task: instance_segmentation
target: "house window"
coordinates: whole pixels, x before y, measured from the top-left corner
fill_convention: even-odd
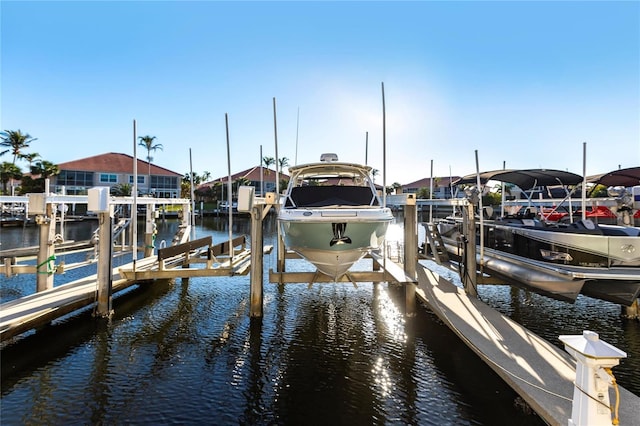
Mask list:
[[[100,182],[103,183],[117,183],[117,175],[115,174],[100,174]]]
[[[74,171],[62,170],[57,177],[56,181],[57,185],[74,186],[85,186],[89,187],[94,185],[92,172]]]
[[[138,182],[136,183],[140,184],[144,184],[145,182],[145,176],[143,175],[138,175],[137,180]],[[129,175],[129,183],[132,184],[133,184],[134,178],[133,180],[133,175]]]

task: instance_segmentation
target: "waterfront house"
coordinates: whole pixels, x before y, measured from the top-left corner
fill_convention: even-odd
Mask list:
[[[263,166],[254,166],[254,167],[241,171],[231,175],[232,189],[235,198],[238,186],[254,186],[256,196],[276,191],[276,171]],[[227,182],[230,176],[223,176],[214,180],[203,183],[196,188],[196,197],[210,201],[214,199],[226,199]],[[280,172],[278,176],[280,183],[280,191],[285,189],[289,179],[289,175]]]
[[[451,193],[451,182],[454,182],[461,177],[458,176],[454,176],[450,177],[433,177],[433,198],[440,199],[447,199],[452,198]],[[403,185],[401,186],[402,193],[410,193],[417,194],[421,189],[425,189],[428,191],[431,187],[431,178],[424,178],[417,181]]]
[[[133,186],[134,176],[133,157],[129,155],[120,153],[106,153],[94,156],[58,164],[60,172],[57,176],[52,177],[50,187],[52,192],[61,193],[64,186],[65,193],[69,195],[86,195],[88,189],[97,186],[106,186],[110,187],[127,184]],[[137,159],[138,185],[139,195],[148,194],[158,198],[179,198],[182,178],[182,174],[167,169],[154,164],[150,164],[146,161]]]

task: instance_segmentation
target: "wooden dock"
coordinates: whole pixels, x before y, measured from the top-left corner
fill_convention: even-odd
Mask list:
[[[158,250],[158,255],[136,260],[135,267],[133,262],[113,269],[112,276],[112,295],[144,280],[179,278],[186,278],[200,276],[226,276],[247,274],[250,263],[250,253],[245,247],[245,236],[234,238],[230,245],[228,241],[212,246],[210,237]],[[94,274],[81,279],[4,303],[0,305],[0,341],[4,341],[27,331],[41,327],[67,314],[87,307],[96,303],[98,275]],[[190,266],[193,264],[202,264],[198,268]],[[229,256],[229,250],[233,250],[234,256]],[[268,245],[264,250],[268,251],[272,248]]]
[[[496,311],[479,300],[468,296],[463,289],[458,287],[420,263],[417,270],[418,278],[417,296],[431,308],[451,329],[536,411],[541,418],[550,425],[566,426],[571,415],[576,363],[567,352],[560,349]],[[620,398],[619,416],[621,425],[638,424],[640,417],[640,397],[619,386]],[[610,389],[610,402],[615,403],[616,397]]]
[[[96,301],[97,291],[96,287],[97,273],[63,285],[4,303],[0,305],[0,341],[4,341],[25,332],[45,325],[56,319],[74,311],[88,307]],[[123,290],[133,285],[135,281],[122,278],[116,269],[114,270],[112,288],[113,293]],[[136,261],[141,267],[155,260],[151,258]]]

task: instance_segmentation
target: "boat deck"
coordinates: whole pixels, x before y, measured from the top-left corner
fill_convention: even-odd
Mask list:
[[[571,415],[575,373],[575,362],[568,353],[560,349],[496,311],[479,300],[468,296],[463,289],[458,287],[428,268],[426,263],[420,262],[418,273],[418,285],[417,294],[452,330],[526,401],[540,416],[546,422],[553,425],[566,425]],[[620,424],[636,424],[640,416],[640,397],[619,386],[620,396],[620,405],[619,412]],[[610,402],[615,403],[615,393],[610,389]]]

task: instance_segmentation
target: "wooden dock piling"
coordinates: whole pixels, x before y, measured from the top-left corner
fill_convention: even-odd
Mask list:
[[[112,261],[112,250],[113,246],[112,235],[113,220],[111,211],[107,211],[98,213],[99,220],[98,245],[99,243],[97,278],[97,288],[98,288],[96,313],[94,314],[98,317],[106,318],[111,316],[113,312],[112,307],[113,282]]]
[[[263,281],[264,277],[263,266],[263,213],[265,208],[265,204],[258,204],[253,206],[251,213],[251,255],[250,284],[250,318],[262,318],[263,314]]]
[[[407,194],[407,199],[404,208],[404,270],[406,277],[412,279],[405,282],[405,307],[406,305],[405,315],[413,317],[416,313],[416,271],[418,246],[417,225],[417,211],[415,194]]]

